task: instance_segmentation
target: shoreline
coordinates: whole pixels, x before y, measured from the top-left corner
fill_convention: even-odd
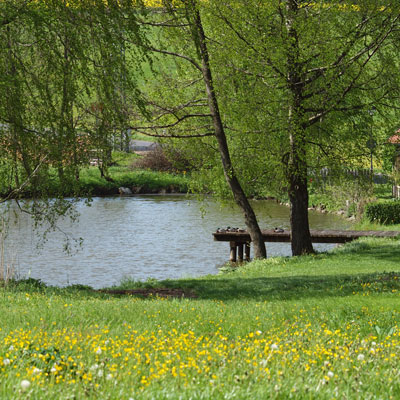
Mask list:
[[[333,398],[335,389],[338,393],[354,393],[361,398],[374,398],[380,393],[388,393],[397,399],[398,354],[400,317],[399,298],[400,294],[399,241],[370,239],[345,245],[328,254],[254,261],[228,274],[165,281],[133,282],[103,291],[94,291],[84,286],[63,288],[47,287],[34,279],[10,283],[2,289],[0,323],[2,328],[0,340],[3,398],[60,398],[60,392],[66,397],[89,398],[139,398],[145,400],[166,398],[175,399],[212,398],[218,400],[230,398],[235,387],[234,398]],[[357,382],[372,382],[368,386]]]

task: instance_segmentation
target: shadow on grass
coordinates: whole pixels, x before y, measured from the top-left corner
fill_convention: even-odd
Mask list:
[[[0,287],[0,296],[4,290],[4,292],[27,293],[31,294],[36,293],[50,296],[55,295],[62,296],[68,298],[80,299],[84,300],[90,298],[109,298],[110,296],[96,291],[89,286],[83,285],[72,285],[68,287],[62,288],[52,286],[48,286],[39,279],[27,278],[29,279],[13,280],[9,281],[5,287],[4,286]]]
[[[354,293],[366,292],[377,293],[400,291],[400,241],[391,240],[386,244],[377,239],[365,239],[350,243],[334,252],[323,253],[315,256],[313,262],[320,263],[321,271],[329,267],[330,262],[344,271],[347,265],[372,265],[371,269],[397,272],[372,272],[348,273],[324,275],[299,275],[279,277],[251,277],[230,275],[225,280],[223,276],[216,279],[183,279],[160,282],[167,287],[177,287],[193,290],[201,299],[211,299],[230,300],[239,299],[276,300],[294,300],[299,299],[350,296]],[[301,266],[306,259],[301,257],[294,259],[289,259],[289,264],[293,262],[292,268],[296,268],[297,262]]]
[[[146,282],[132,282],[120,288],[124,290],[141,288],[150,291],[155,288],[175,289],[185,293],[192,293],[199,299],[222,300],[248,299],[257,300],[292,300],[312,298],[342,297],[364,292],[375,293],[392,293],[392,291],[400,291],[400,271],[396,272],[364,273],[355,273],[327,275],[299,275],[279,277],[271,277],[265,276],[249,277],[234,274],[212,278],[167,280],[163,281],[150,280]],[[370,240],[353,242],[333,253],[325,253],[315,256],[314,261],[320,264],[322,270],[328,268],[330,264],[345,271],[346,265],[372,265],[371,269],[375,269],[399,270],[400,246],[395,242],[377,244]],[[65,288],[48,287],[38,280],[30,279],[10,283],[6,291],[25,292],[37,292],[50,295],[55,294],[76,299],[83,299],[93,298],[106,299],[118,297],[126,297],[126,294],[109,293],[99,292],[87,286],[77,285]],[[295,259],[289,259],[289,263],[293,263],[292,267],[301,266],[308,258],[299,257]]]
[[[189,279],[171,280],[155,282],[148,286],[150,291],[155,287],[161,288],[178,289],[192,293],[200,300],[222,300],[226,301],[243,299],[256,300],[293,300],[311,298],[344,297],[362,292],[379,293],[392,293],[393,290],[400,291],[400,272],[383,272],[385,273],[338,275],[320,275],[316,276],[300,275],[289,277],[263,277],[245,278],[241,276],[237,278],[199,279]],[[37,293],[48,295],[56,294],[64,297],[84,300],[91,298],[106,299],[127,296],[122,294],[104,293],[82,286],[62,288],[47,287],[28,280],[14,283],[8,287],[6,291]]]
[[[188,279],[164,282],[166,287],[178,287],[192,290],[198,295],[199,299],[232,300],[239,299],[274,300],[294,300],[299,299],[349,296],[354,293],[366,291],[379,293],[400,290],[400,273],[391,272],[390,273],[352,275],[339,275],[329,276],[325,275],[315,276],[275,277],[270,278],[266,277],[230,279],[206,280],[192,280]]]
[[[361,260],[365,258],[372,260],[382,261],[399,264],[400,260],[400,241],[393,239],[384,239],[386,240],[390,240],[391,244],[379,244],[378,248],[370,244],[369,240],[363,240],[352,242],[340,248],[338,252],[332,252],[324,253],[324,258],[332,258],[340,256],[353,257],[354,259]],[[396,246],[392,245],[394,244],[399,244]]]

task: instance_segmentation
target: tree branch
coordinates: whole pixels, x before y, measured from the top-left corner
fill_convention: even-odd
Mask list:
[[[176,57],[181,58],[189,62],[197,69],[201,72],[202,70],[200,65],[193,59],[189,57],[179,53],[163,50],[155,48],[151,46],[144,46],[146,49],[154,52],[166,55],[168,55]]]
[[[141,130],[140,128],[130,127],[128,129],[136,130],[138,132],[150,137],[167,138],[177,138],[181,139],[196,138],[214,136],[214,133],[212,132],[200,134],[181,135],[173,134],[164,134],[150,133],[147,131]]]
[[[44,162],[47,158],[47,154],[39,163],[35,168],[27,179],[17,188],[11,191],[5,198],[0,200],[0,204],[5,202],[13,198],[18,194],[21,193],[24,188],[28,185],[31,180],[37,173]]]

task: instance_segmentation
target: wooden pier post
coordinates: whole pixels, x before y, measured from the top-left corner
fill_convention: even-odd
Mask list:
[[[251,243],[247,242],[245,244],[245,259],[246,261],[250,261],[250,244]]]
[[[232,262],[236,262],[236,242],[232,241],[230,241],[230,261]]]
[[[239,243],[237,244],[238,250],[238,260],[239,262],[243,262],[243,249],[244,245],[243,243]]]
[[[312,242],[315,243],[345,243],[359,238],[368,237],[379,237],[400,239],[400,231],[378,231],[328,230],[310,230]],[[243,261],[243,245],[244,243],[245,260],[250,262],[250,246],[251,238],[248,232],[244,231],[236,231],[232,232],[223,230],[214,233],[214,240],[218,241],[229,242],[230,244],[230,262],[237,262],[237,247],[239,247],[239,261]],[[264,241],[271,242],[290,242],[291,238],[291,234],[290,230],[263,230],[262,233]]]

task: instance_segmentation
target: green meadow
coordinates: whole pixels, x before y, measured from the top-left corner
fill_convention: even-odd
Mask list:
[[[15,399],[262,399],[352,399],[399,398],[400,324],[400,241],[385,239],[368,239],[341,246],[331,252],[302,257],[276,258],[252,262],[235,269],[226,268],[221,275],[190,279],[138,282],[125,281],[112,292],[101,292],[80,286],[61,288],[48,287],[35,280],[11,281],[0,291],[0,398]],[[159,297],[156,288],[185,293],[183,297]],[[151,296],[119,294],[132,289],[153,291]]]

